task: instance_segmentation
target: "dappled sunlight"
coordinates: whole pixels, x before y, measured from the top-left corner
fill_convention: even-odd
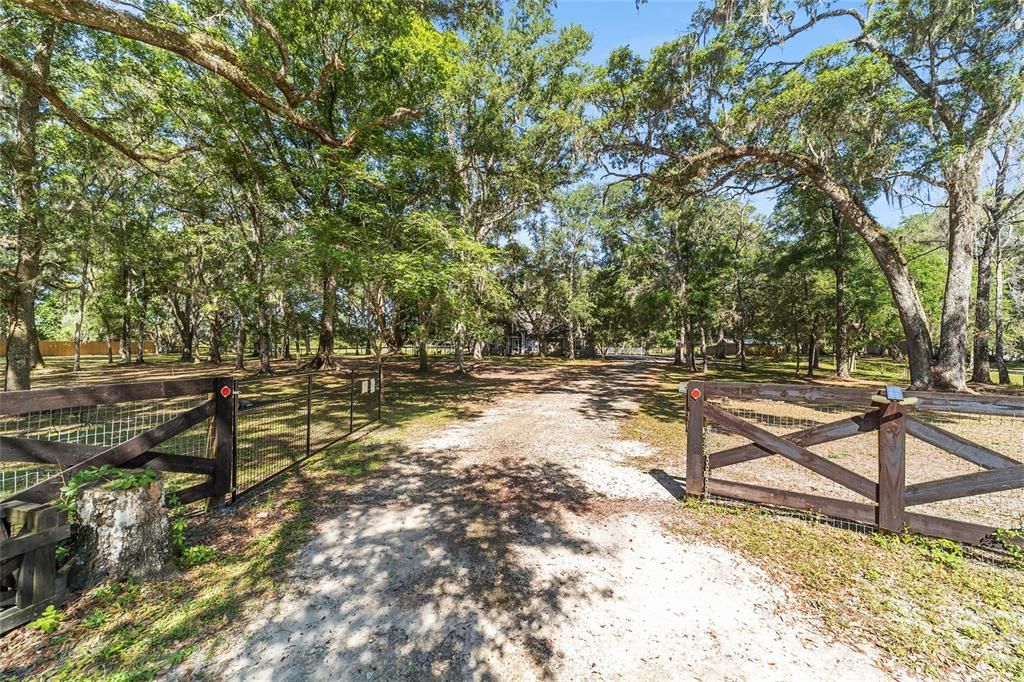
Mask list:
[[[228,663],[228,669],[273,679],[302,678],[325,664],[336,670],[357,668],[364,674],[401,659],[402,669],[388,668],[385,677],[429,675],[446,667],[485,676],[506,658],[527,660],[544,676],[555,653],[553,643],[539,631],[539,624],[564,620],[563,603],[587,598],[576,575],[563,575],[557,583],[545,581],[517,561],[523,548],[590,554],[597,548],[566,531],[562,517],[587,511],[589,496],[581,483],[559,465],[530,463],[507,457],[485,466],[457,467],[453,455],[411,451],[398,454],[365,488],[336,498],[339,515],[324,522],[316,540],[298,555],[291,576],[294,586],[273,609],[267,624],[249,635],[238,660]],[[302,640],[302,632],[315,627],[315,643]]]

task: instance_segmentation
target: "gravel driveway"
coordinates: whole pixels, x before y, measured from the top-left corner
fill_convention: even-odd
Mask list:
[[[337,515],[320,524],[317,536],[297,557],[286,594],[264,608],[232,646],[190,666],[196,674],[216,679],[261,680],[587,679],[852,680],[892,679],[877,663],[877,652],[832,642],[796,607],[794,599],[757,567],[719,546],[686,541],[664,530],[660,519],[679,510],[670,492],[630,461],[650,454],[643,444],[621,438],[619,427],[656,374],[651,364],[623,362],[526,370],[517,375],[517,388],[479,411],[408,447],[381,471],[337,501]]]

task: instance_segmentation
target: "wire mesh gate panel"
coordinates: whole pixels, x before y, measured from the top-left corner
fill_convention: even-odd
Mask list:
[[[235,393],[234,496],[241,495],[270,480],[299,463],[337,443],[362,428],[379,420],[381,408],[381,371],[352,372],[321,373],[257,378],[237,382]]]
[[[184,492],[184,502],[214,496],[210,483],[217,469],[214,457],[219,432],[221,439],[229,426],[219,419],[228,405],[217,393],[219,379],[193,379],[85,386],[0,393],[0,500],[14,498],[43,504],[55,498],[68,478],[84,468],[106,465],[134,467],[147,466],[167,472],[168,483]],[[220,495],[226,493],[230,463],[221,447],[221,472],[217,486]]]

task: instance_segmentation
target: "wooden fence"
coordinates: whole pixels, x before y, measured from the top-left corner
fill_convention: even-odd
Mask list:
[[[3,550],[0,560],[0,634],[35,619],[47,606],[59,604],[66,599],[66,578],[57,572],[56,544],[70,536],[67,512],[56,507],[22,502],[0,502],[0,540]]]
[[[907,392],[902,399],[888,399],[870,390],[832,387],[716,382],[690,382],[679,387],[687,396],[687,449],[685,487],[688,495],[711,495],[805,511],[874,526],[890,532],[912,531],[974,545],[1021,544],[1019,539],[1008,539],[994,526],[918,513],[908,509],[927,503],[1024,488],[1024,463],[917,417],[930,413],[1024,417],[1024,398],[1008,396],[974,396],[928,392]],[[713,478],[716,470],[776,454],[859,495],[866,503]],[[842,405],[862,413],[779,436],[729,411],[722,400],[762,400],[788,403]],[[907,435],[978,466],[982,471],[906,485]],[[877,431],[878,481],[870,479],[808,449],[812,447]],[[751,443],[714,452],[705,452],[705,427],[711,425]]]
[[[41,340],[39,344],[40,352],[43,357],[70,357],[74,355],[74,341],[63,341]],[[86,356],[98,356],[107,354],[107,341],[82,341],[81,346],[81,355]],[[156,353],[154,342],[146,341],[143,346],[144,351],[147,355]],[[119,355],[121,345],[119,341],[111,341],[112,355]],[[133,355],[137,350],[138,346],[137,342],[131,342],[130,351]],[[6,353],[6,343],[0,340],[0,354]]]

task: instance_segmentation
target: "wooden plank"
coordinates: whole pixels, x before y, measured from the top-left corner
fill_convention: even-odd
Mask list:
[[[107,449],[88,459],[65,470],[61,477],[54,477],[12,495],[7,499],[37,502],[45,502],[56,497],[64,481],[85,469],[105,464],[120,465],[148,451],[156,445],[169,439],[208,418],[214,413],[215,401],[208,401],[197,407],[193,408],[154,428],[120,444]]]
[[[24,535],[5,542],[8,547],[15,546],[12,552],[17,551],[22,555],[22,564],[18,574],[16,590],[16,608],[29,607],[53,597],[56,592],[56,552],[55,541],[40,545],[36,544],[32,549],[17,550],[17,541],[23,537],[29,537],[51,530],[57,529],[63,516],[66,526],[66,513],[55,507],[45,507],[31,512],[26,521]]]
[[[757,503],[787,507],[874,525],[876,513],[874,505],[842,500],[798,492],[765,487],[738,482],[709,479],[707,483],[708,492],[712,494]]]
[[[703,392],[704,382],[694,381],[688,384],[686,401],[687,409],[687,444],[686,477],[685,483],[687,495],[700,495],[704,493],[705,473],[705,460],[703,430],[704,426],[703,410],[705,401]]]
[[[18,569],[22,560],[22,555],[8,557],[5,547],[3,552],[0,555],[3,559],[0,563],[0,579],[5,578]]]
[[[209,378],[77,386],[73,387],[4,392],[0,394],[0,415],[16,415],[34,411],[97,405],[139,400],[197,395],[211,392],[213,381]]]
[[[66,524],[37,531],[20,534],[13,538],[3,541],[3,555],[5,563],[9,558],[20,556],[45,546],[53,544],[70,537],[70,526]]]
[[[67,467],[77,464],[107,449],[105,446],[0,436],[0,461],[11,462],[25,462],[51,464]],[[161,471],[204,474],[211,474],[215,465],[211,459],[154,451],[150,451],[123,464],[122,468],[140,468],[144,466]]]
[[[972,473],[908,486],[905,491],[905,505],[910,506],[1020,488],[1024,488],[1024,465]]]
[[[1021,465],[1019,461],[966,439],[933,425],[908,416],[906,420],[906,429],[908,434],[954,455],[987,469],[997,469],[1003,467]]]
[[[32,502],[28,502],[17,500],[5,500],[0,502],[0,508],[4,513],[4,518],[14,525],[20,525],[26,522],[30,513],[35,510],[43,507],[43,505]]]
[[[23,608],[11,608],[0,611],[0,635],[35,619],[50,605],[60,605],[68,599],[68,594],[66,590],[59,590],[49,598]]]
[[[998,530],[994,527],[911,512],[906,512],[905,517],[907,526],[911,531],[925,535],[944,538],[967,544],[978,545],[989,544],[990,537]]]
[[[807,403],[827,403],[849,405],[859,408],[866,408],[870,406],[871,396],[877,393],[877,389],[869,388],[850,388],[814,385],[758,383],[706,382],[707,399],[726,397],[735,399],[766,400]]]
[[[950,393],[915,391],[907,391],[904,395],[917,398],[918,402],[914,409],[922,411],[993,415],[1011,417],[1024,417],[1024,398],[1015,396],[999,395],[977,395]]]
[[[871,480],[845,468],[810,451],[805,448],[790,442],[740,418],[707,401],[704,406],[705,416],[718,423],[732,433],[748,438],[764,448],[775,452],[873,501],[877,495],[877,485]]]
[[[860,407],[868,405],[872,396],[879,391],[875,388],[848,388],[828,386],[758,383],[706,382],[706,393],[709,398],[722,397],[756,400],[773,400],[787,402],[826,402]],[[904,395],[918,399],[917,410],[929,411],[997,415],[1016,417],[1024,417],[1024,397],[1000,395],[972,395],[927,391],[907,391]]]
[[[898,533],[904,530],[905,457],[906,435],[904,415],[904,409],[899,403],[891,402],[883,409],[878,434],[878,524],[881,529]]]
[[[839,420],[798,431],[781,436],[786,440],[798,445],[806,447],[843,439],[863,433],[868,433],[877,429],[879,422],[879,414],[876,410],[869,413]],[[716,469],[769,456],[776,453],[754,444],[731,448],[714,453],[709,456],[709,469]]]
[[[175,494],[180,504],[188,504],[196,501],[215,496],[216,490],[213,484],[209,481],[182,489]]]

